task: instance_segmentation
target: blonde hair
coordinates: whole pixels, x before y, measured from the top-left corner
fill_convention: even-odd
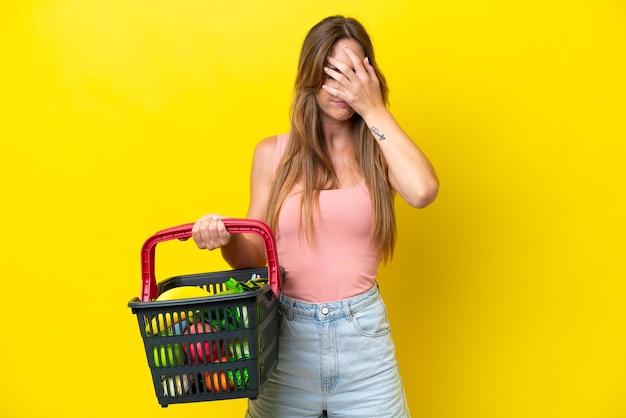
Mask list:
[[[277,230],[278,215],[283,202],[296,183],[301,183],[303,190],[300,214],[304,221],[307,239],[312,240],[312,227],[318,208],[320,190],[339,188],[339,182],[328,154],[322,131],[320,113],[315,94],[320,90],[325,78],[323,69],[336,42],[341,39],[353,39],[361,45],[378,77],[384,102],[388,104],[388,89],[385,78],[377,65],[371,40],[365,29],[356,19],[339,16],[333,16],[324,19],[311,28],[305,39],[301,50],[294,90],[294,98],[291,110],[291,126],[290,137],[284,154],[277,168],[269,197],[267,222],[272,229]],[[385,262],[392,257],[396,234],[393,191],[388,180],[386,164],[379,147],[362,118],[356,112],[352,118],[352,134],[354,139],[355,157],[369,190],[373,206],[372,238],[377,245]]]

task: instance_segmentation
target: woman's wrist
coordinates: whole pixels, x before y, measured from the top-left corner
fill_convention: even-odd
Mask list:
[[[367,114],[363,119],[367,126],[370,131],[375,138],[380,141],[384,141],[387,137],[386,129],[390,126],[388,122],[395,122],[390,112],[386,108],[374,111]]]

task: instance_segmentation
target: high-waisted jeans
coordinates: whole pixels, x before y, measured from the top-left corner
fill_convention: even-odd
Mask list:
[[[279,346],[279,358],[275,369],[263,387],[257,399],[249,401],[246,418],[303,418],[307,417],[400,418],[410,417],[396,358],[385,306],[376,285],[362,294],[339,302],[315,304],[303,302],[281,295],[279,306],[280,321]]]

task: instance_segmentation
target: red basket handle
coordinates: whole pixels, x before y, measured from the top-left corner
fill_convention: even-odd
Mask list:
[[[158,295],[157,284],[155,274],[155,248],[157,243],[176,239],[183,240],[190,238],[194,223],[189,223],[165,229],[156,233],[145,241],[142,247],[141,255],[142,269],[142,295],[141,300],[144,302],[154,300]],[[268,281],[274,292],[277,297],[282,289],[279,273],[279,266],[277,256],[275,240],[272,232],[268,225],[261,221],[249,219],[229,218],[220,218],[229,233],[244,233],[248,232],[255,233],[264,238],[266,256],[268,269]]]

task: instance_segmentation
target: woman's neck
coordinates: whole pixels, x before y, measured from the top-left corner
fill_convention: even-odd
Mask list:
[[[353,137],[352,136],[352,124],[348,122],[331,121],[323,124],[322,130],[324,137],[324,139],[329,149],[344,149],[346,145],[352,146]]]

